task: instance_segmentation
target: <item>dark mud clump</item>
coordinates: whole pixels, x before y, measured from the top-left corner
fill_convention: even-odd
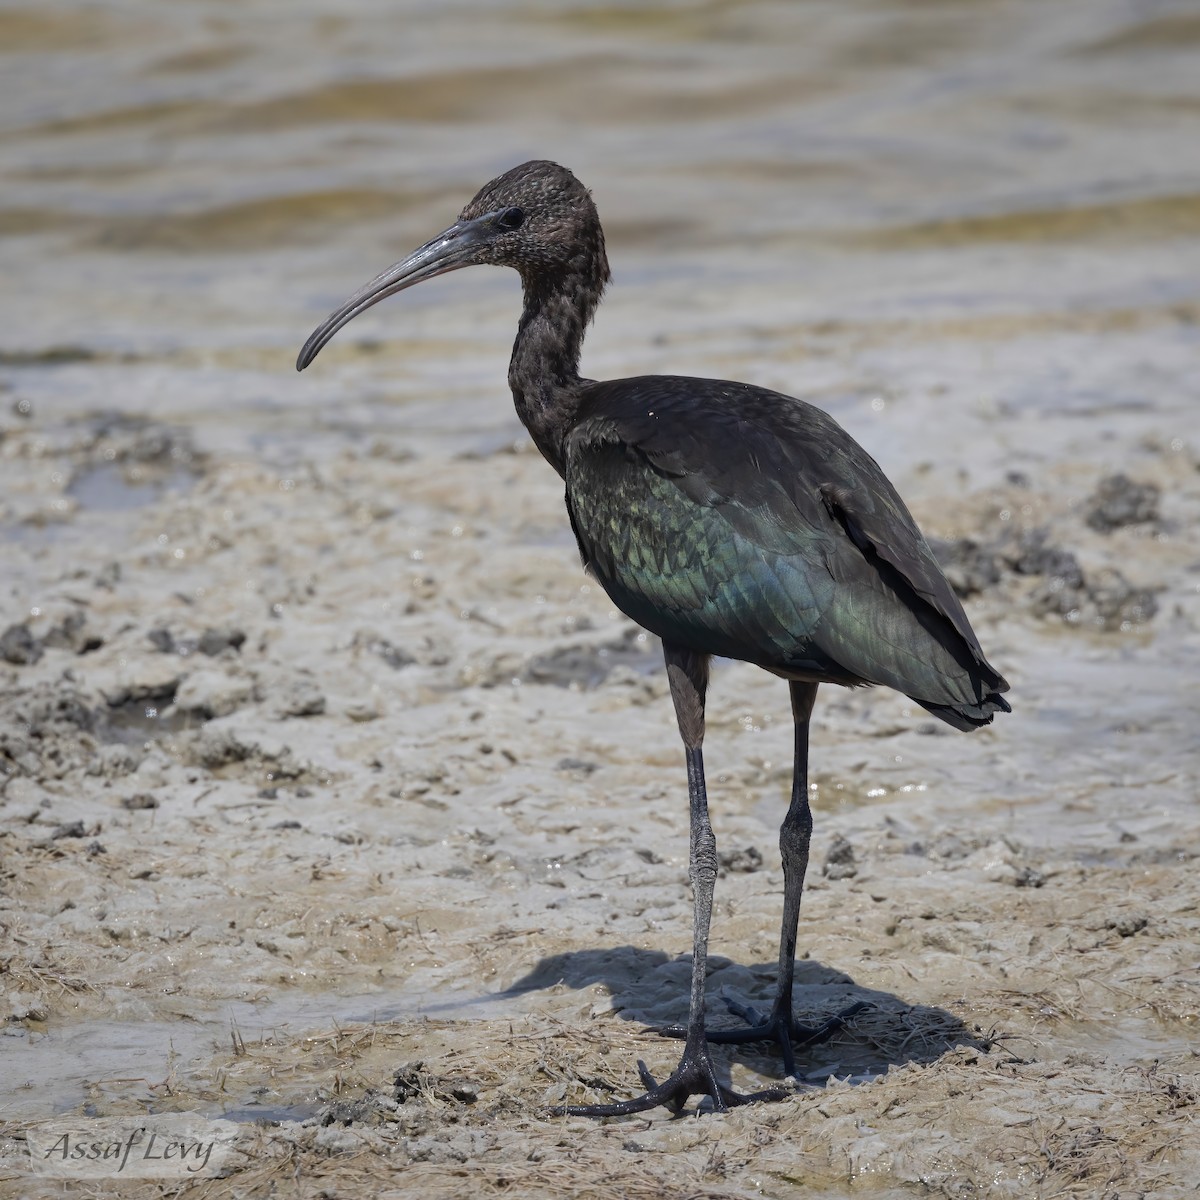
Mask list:
[[[88,628],[86,614],[77,608],[69,611],[57,622],[51,625],[41,637],[37,636],[26,621],[10,625],[0,637],[0,659],[16,666],[32,666],[38,662],[46,649],[62,649],[80,655],[90,653],[103,645],[103,639]]]
[[[1152,590],[1135,586],[1116,568],[1105,568],[1076,583],[1064,576],[1051,576],[1032,595],[1033,610],[1039,615],[1060,617],[1069,624],[1097,625],[1107,631],[1128,631],[1149,621],[1157,613],[1158,605]]]
[[[834,881],[843,879],[854,878],[858,873],[857,859],[852,845],[843,835],[837,835],[833,840],[822,867],[823,876]]]
[[[1039,617],[1058,617],[1068,624],[1124,632],[1144,624],[1154,617],[1158,608],[1154,589],[1135,585],[1115,566],[1085,570],[1074,553],[1052,542],[1047,527],[1007,531],[989,542],[963,538],[947,541],[933,538],[929,542],[955,592],[963,599],[999,587],[1019,585],[1021,578],[1035,583],[1025,594],[1030,610]]]
[[[590,690],[600,686],[616,668],[624,666],[639,672],[657,668],[660,662],[657,639],[632,626],[620,637],[597,644],[573,644],[539,655],[529,660],[521,675],[523,681],[568,688],[573,687]]]
[[[1117,474],[1100,480],[1095,492],[1087,502],[1086,522],[1089,527],[1105,534],[1117,528],[1138,524],[1157,523],[1159,516],[1158,507],[1161,490],[1156,485],[1136,483],[1124,474]]]
[[[149,417],[121,412],[101,412],[87,419],[91,435],[86,448],[92,461],[157,468],[161,470],[198,470],[204,462],[204,455],[195,445],[193,432],[188,428],[168,425]]]
[[[0,637],[0,658],[13,665],[32,665],[42,656],[42,646],[34,636],[28,625],[23,623],[10,625]]]
[[[198,635],[177,634],[165,627],[155,627],[148,632],[147,638],[160,653],[175,654],[186,657],[197,652],[209,657],[217,657],[227,650],[239,652],[246,639],[246,634],[242,629],[235,627],[207,628]]]
[[[718,852],[718,865],[721,874],[753,873],[761,869],[764,860],[761,852],[757,847],[749,846],[728,851]]]
[[[14,690],[6,697],[0,717],[0,791],[9,778],[20,775],[36,779],[59,779],[70,772],[88,766],[97,752],[96,715],[82,694],[69,685],[56,684]]]

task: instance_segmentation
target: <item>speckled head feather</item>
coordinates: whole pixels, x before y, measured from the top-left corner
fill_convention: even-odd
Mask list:
[[[469,221],[493,213],[504,214],[513,227],[480,248],[479,261],[516,268],[527,283],[545,283],[572,275],[585,277],[602,291],[610,276],[600,220],[589,190],[565,167],[547,160],[531,160],[510,170],[488,182],[462,210],[459,221]]]

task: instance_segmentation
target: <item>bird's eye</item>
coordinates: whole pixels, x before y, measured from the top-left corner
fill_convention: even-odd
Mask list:
[[[502,231],[512,231],[521,227],[525,220],[525,215],[521,207],[510,207],[501,211],[495,218],[495,223]]]

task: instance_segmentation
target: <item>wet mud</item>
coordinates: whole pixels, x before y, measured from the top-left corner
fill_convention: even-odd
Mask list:
[[[816,842],[802,922],[797,1011],[816,1022],[860,1001],[868,1007],[803,1061],[808,1086],[794,1100],[676,1125],[666,1113],[604,1127],[548,1116],[548,1107],[633,1095],[637,1057],[663,1073],[677,1050],[653,1031],[685,1017],[689,918],[683,771],[655,646],[588,585],[565,538],[539,547],[536,532],[560,520],[553,478],[533,452],[391,459],[349,453],[290,482],[257,465],[193,458],[187,484],[134,515],[127,547],[77,545],[39,605],[4,632],[3,768],[8,1062],[29,1081],[9,1094],[10,1117],[196,1110],[243,1124],[235,1186],[254,1195],[299,1161],[315,1186],[385,1186],[398,1155],[422,1194],[534,1194],[568,1186],[566,1163],[593,1176],[580,1194],[638,1195],[688,1184],[721,1195],[787,1195],[866,1186],[1089,1194],[1115,1177],[1163,1188],[1191,1169],[1197,909],[1195,818],[1187,810],[1185,736],[1121,701],[1122,684],[1163,638],[1195,639],[1196,606],[1186,590],[1198,548],[1187,529],[1163,537],[1177,498],[1200,503],[1200,472],[1183,450],[1159,518],[1096,531],[1088,501],[1069,505],[1052,476],[960,498],[942,548],[984,637],[1013,677],[1017,727],[957,738],[897,697],[824,691],[814,735]],[[709,753],[714,820],[722,853],[710,985],[715,1022],[732,1024],[721,998],[763,1006],[772,995],[781,881],[773,827],[785,808],[790,768],[785,694],[767,676],[730,663],[715,671]],[[1054,765],[1062,734],[1021,745],[1048,707],[1037,682],[1046,661],[1079,678],[1061,721],[1072,722],[1083,687],[1107,688],[1115,760],[1080,774]],[[1158,601],[1115,621],[1085,587],[1129,569]],[[735,1085],[749,1091],[780,1079],[768,1047],[718,1052]],[[51,464],[67,479],[92,462],[89,445],[67,445]],[[372,504],[389,490],[425,515],[421,526]],[[9,427],[4,448],[18,454],[35,432]],[[1071,611],[1043,600],[1062,593],[1082,598]],[[500,493],[526,498],[518,513],[493,501]]]

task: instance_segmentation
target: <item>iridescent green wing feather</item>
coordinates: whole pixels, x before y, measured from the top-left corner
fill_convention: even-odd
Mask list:
[[[603,383],[589,386],[582,415],[567,443],[567,499],[581,552],[618,607],[650,630],[686,645],[752,661],[784,673],[813,673],[834,681],[887,683],[930,705],[974,706],[1004,682],[986,663],[965,615],[907,509],[872,459],[826,413],[800,401],[738,383],[702,390],[686,377],[650,377],[623,381],[619,395]]]

